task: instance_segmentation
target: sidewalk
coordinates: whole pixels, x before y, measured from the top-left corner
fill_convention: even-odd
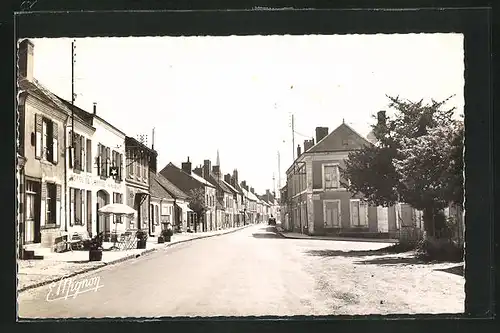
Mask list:
[[[367,238],[360,238],[328,236],[313,236],[299,233],[291,232],[285,232],[281,226],[276,225],[277,233],[286,238],[293,239],[298,239],[321,240],[335,241],[358,242],[366,242],[389,243],[397,243],[400,242],[396,239],[389,239]]]
[[[234,232],[250,226],[247,226],[207,232],[174,234],[170,243],[157,244],[157,237],[149,237],[146,245],[146,249],[134,249],[123,251],[103,251],[102,261],[96,262],[88,262],[88,251],[70,251],[62,253],[58,253],[52,252],[50,248],[37,248],[36,253],[44,256],[44,260],[17,260],[18,293],[19,292],[45,285],[58,280],[87,272],[104,266],[118,263],[126,260],[135,258],[148,253],[177,244],[193,240],[222,235]],[[108,250],[114,243],[104,243],[103,247]]]

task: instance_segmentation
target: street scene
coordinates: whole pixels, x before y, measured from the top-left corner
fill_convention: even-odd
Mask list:
[[[272,36],[19,39],[18,43],[17,118],[17,268],[18,312],[19,319],[56,318],[342,315],[463,313],[465,300],[464,253],[465,246],[464,159],[463,35],[457,34],[421,34],[417,35]]]
[[[463,277],[447,272],[457,264],[426,264],[405,256],[384,253],[376,251],[393,243],[296,239],[288,239],[279,235],[274,227],[255,225],[227,235],[176,245],[140,258],[97,270],[87,275],[73,277],[76,282],[98,277],[103,287],[75,296],[46,302],[50,291],[55,295],[58,286],[45,286],[20,294],[20,318],[42,317],[66,318],[71,317],[123,317],[192,316],[327,315],[366,314],[463,312]],[[209,260],[199,252],[211,254]],[[66,296],[66,291],[61,289],[62,297]]]

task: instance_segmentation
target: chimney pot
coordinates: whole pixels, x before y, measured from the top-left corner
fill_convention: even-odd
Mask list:
[[[95,101],[93,104],[93,114],[96,115],[96,110],[97,104]]]
[[[386,123],[386,111],[382,110],[380,111],[378,111],[377,114],[378,125],[385,125]]]
[[[297,156],[298,158],[301,154],[301,147],[299,144],[297,147]]]
[[[191,174],[192,168],[191,162],[189,160],[189,156],[187,159],[187,162],[182,163],[182,170],[189,174]]]
[[[18,57],[19,74],[31,82],[33,81],[34,59],[34,45],[29,39],[25,39],[19,44]]]
[[[316,127],[316,143],[317,143],[322,140],[322,139],[328,135],[328,127]]]

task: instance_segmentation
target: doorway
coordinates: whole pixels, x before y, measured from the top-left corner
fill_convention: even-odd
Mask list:
[[[36,181],[32,181],[26,180],[26,190],[25,209],[24,244],[38,243],[42,242],[41,241],[41,227],[40,223],[41,205],[41,183]]]
[[[96,213],[97,213],[96,220],[96,228],[97,234],[104,233],[104,237],[105,239],[109,238],[110,234],[110,216],[103,216],[98,214],[98,210],[105,205],[109,204],[109,195],[105,190],[100,190],[97,192]]]

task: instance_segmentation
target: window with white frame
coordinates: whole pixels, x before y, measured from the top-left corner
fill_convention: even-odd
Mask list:
[[[323,203],[324,222],[324,226],[328,228],[339,227],[341,226],[341,209],[340,200],[324,200]]]
[[[323,167],[323,188],[326,189],[335,189],[340,187],[340,183],[339,181],[340,177],[339,168],[338,164],[324,164]]]
[[[356,227],[364,227],[368,226],[368,208],[366,203],[358,199],[351,199],[350,202],[350,220],[351,226]]]

